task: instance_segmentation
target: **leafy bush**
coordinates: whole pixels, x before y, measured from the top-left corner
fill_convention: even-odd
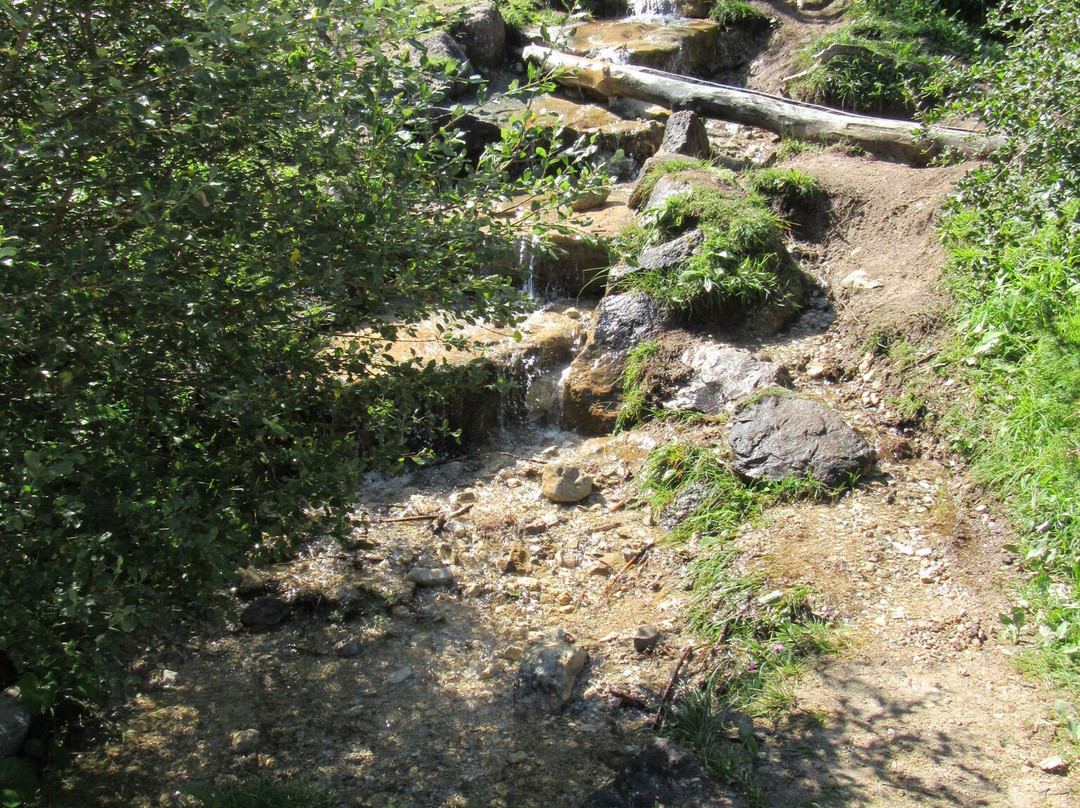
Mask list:
[[[960,325],[959,366],[975,392],[971,406],[953,413],[958,446],[970,454],[982,479],[1010,498],[1026,537],[1026,556],[1037,572],[1025,595],[1048,651],[1044,659],[1046,675],[1079,688],[1074,656],[1080,652],[1080,615],[1076,608],[1080,577],[1080,410],[1080,145],[1080,61],[1074,45],[1080,36],[1080,8],[1068,0],[1050,0],[1044,3],[1022,3],[991,17],[991,31],[1008,43],[1004,60],[986,60],[961,75],[971,89],[964,112],[979,115],[992,130],[1008,137],[1008,145],[990,165],[969,175],[956,198],[944,231],[952,256],[950,279],[965,311]]]
[[[121,661],[136,630],[161,626],[181,607],[196,607],[248,556],[274,556],[316,531],[335,527],[363,467],[396,465],[450,426],[399,387],[402,367],[384,354],[400,323],[442,309],[468,319],[513,317],[519,298],[501,267],[515,233],[495,207],[512,194],[557,190],[565,201],[576,183],[555,149],[509,188],[501,170],[529,133],[522,127],[474,166],[449,123],[442,129],[425,111],[442,100],[410,65],[405,43],[425,24],[421,14],[381,0],[224,6],[223,2],[95,0],[10,5],[0,31],[0,193],[0,399],[0,655],[14,664],[23,701],[34,713],[93,703],[120,684]],[[330,338],[340,329],[362,334],[345,347]]]

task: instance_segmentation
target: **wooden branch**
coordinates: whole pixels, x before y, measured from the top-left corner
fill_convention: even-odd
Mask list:
[[[663,716],[664,710],[667,704],[672,698],[679,675],[684,664],[692,654],[694,647],[692,643],[684,648],[666,688],[657,711],[653,724],[654,731],[659,730],[663,722]]]
[[[626,563],[622,569],[617,572],[602,592],[601,597],[605,597],[620,579],[623,574],[632,566],[636,563],[654,546],[654,542],[651,541],[646,544]]]
[[[673,109],[694,109],[704,115],[765,129],[782,135],[827,142],[849,142],[877,155],[899,159],[917,165],[923,165],[948,148],[974,158],[985,156],[1004,145],[1004,139],[971,129],[936,126],[925,127],[915,122],[866,116],[791,100],[761,92],[722,85],[642,67],[619,65],[572,55],[533,45],[523,49],[524,58],[553,73],[556,81],[563,85],[588,89],[608,97],[625,96],[663,105]]]

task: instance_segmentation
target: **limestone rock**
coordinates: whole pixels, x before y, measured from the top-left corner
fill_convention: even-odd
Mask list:
[[[786,478],[811,476],[818,482],[832,486],[841,485],[852,475],[866,470],[874,460],[874,453],[869,444],[833,412],[818,402],[792,395],[768,395],[745,407],[734,416],[728,438],[734,454],[732,465],[737,472],[752,479],[778,481]]]
[[[706,68],[713,59],[718,38],[719,25],[711,20],[672,18],[661,23],[630,18],[619,20],[600,20],[578,26],[562,48],[577,55],[602,58],[615,56],[626,63],[679,73],[693,73]]]
[[[547,713],[558,713],[571,698],[577,679],[587,660],[587,652],[569,642],[563,629],[554,629],[530,634],[522,659],[514,689],[514,710],[517,715],[526,715],[534,712]]]
[[[673,113],[665,125],[663,140],[661,146],[662,151],[680,154],[695,158],[709,158],[710,148],[707,132],[703,123],[697,114],[690,109]]]
[[[544,95],[535,100],[529,107],[536,116],[535,124],[563,129],[571,141],[581,137],[594,138],[599,149],[604,152],[613,152],[620,149],[638,161],[644,161],[653,155],[660,146],[663,139],[664,127],[656,120],[643,120],[623,118],[603,106],[589,103],[580,103],[550,95]]]
[[[644,750],[629,762],[613,782],[596,792],[584,802],[581,808],[653,808],[658,805],[671,806],[694,806],[698,808],[741,808],[744,803],[740,798],[726,791],[709,777],[704,768],[692,754],[668,740],[656,738],[649,741]]]
[[[748,351],[709,343],[699,345],[684,352],[680,360],[692,369],[690,380],[665,406],[671,409],[698,411],[710,415],[722,413],[739,400],[760,389],[775,387],[790,387],[791,381],[786,368],[776,363],[757,359]]]
[[[555,503],[573,503],[581,501],[591,494],[593,487],[593,481],[591,476],[584,474],[578,466],[555,463],[549,463],[544,469],[542,485],[542,492],[545,498]]]
[[[446,568],[439,566],[417,566],[410,569],[405,578],[420,587],[436,587],[453,586],[455,582],[453,574]]]
[[[270,628],[282,622],[290,614],[290,605],[278,597],[263,596],[254,600],[241,612],[240,619],[242,624],[249,629],[257,630]]]
[[[452,32],[455,37],[462,45],[474,65],[485,68],[494,68],[502,65],[506,57],[506,25],[495,2],[481,2],[471,6],[463,20],[453,27]]]
[[[31,715],[19,702],[14,696],[6,693],[0,693],[0,758],[6,757],[18,754],[26,740],[31,724]]]

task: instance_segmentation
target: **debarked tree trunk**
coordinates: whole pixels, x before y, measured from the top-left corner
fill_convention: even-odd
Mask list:
[[[524,48],[523,56],[565,86],[584,88],[608,97],[625,96],[663,105],[673,109],[693,109],[703,115],[765,129],[782,135],[831,143],[849,142],[875,154],[922,166],[947,149],[971,157],[984,157],[1004,145],[1004,140],[976,130],[939,126],[926,126],[915,122],[866,116],[788,99],[752,90],[738,88],[675,75],[647,68],[609,63],[594,59],[576,56],[534,45]]]

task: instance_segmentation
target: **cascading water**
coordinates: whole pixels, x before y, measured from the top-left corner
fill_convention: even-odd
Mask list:
[[[644,17],[671,16],[677,14],[677,3],[673,0],[634,0],[631,5],[632,15],[635,17]]]
[[[527,269],[527,273],[523,281],[522,291],[525,296],[531,299],[536,299],[535,276],[538,262],[533,239],[524,237],[517,240],[516,261],[518,267]]]

